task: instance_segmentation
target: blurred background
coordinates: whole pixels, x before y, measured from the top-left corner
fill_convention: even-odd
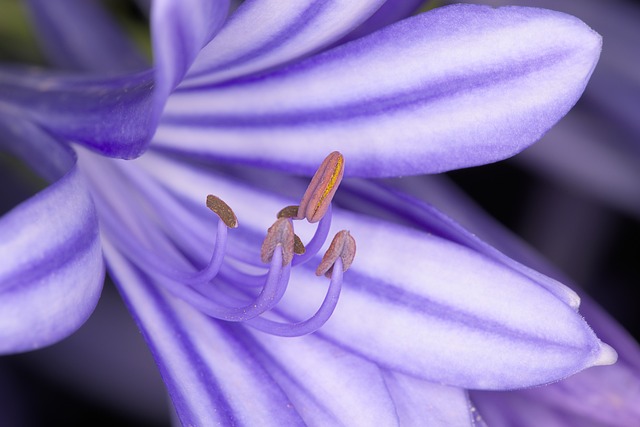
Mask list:
[[[512,159],[495,164],[447,173],[447,177],[499,221],[534,247],[583,288],[638,339],[640,335],[640,28],[640,2],[628,0],[581,0],[577,2],[559,2],[551,0],[489,1],[473,3],[524,5],[560,9],[578,17],[604,36],[603,54],[584,96],[570,113],[536,145]],[[81,426],[87,425],[150,426],[169,425],[170,416],[165,391],[149,352],[113,286],[108,282],[96,312],[78,333],[54,346],[26,354],[0,357],[0,426],[48,425]],[[19,0],[0,0],[0,60],[47,66]],[[0,214],[5,212],[47,185],[17,160],[0,151]],[[145,15],[131,2],[114,0],[106,2],[143,49],[148,51],[148,31]],[[430,2],[427,7],[441,6],[445,2]]]

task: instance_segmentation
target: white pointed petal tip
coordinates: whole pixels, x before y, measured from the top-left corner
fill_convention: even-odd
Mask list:
[[[601,343],[600,351],[597,353],[596,358],[592,366],[604,366],[611,365],[617,362],[618,358],[618,355],[615,349],[609,345],[605,343]]]

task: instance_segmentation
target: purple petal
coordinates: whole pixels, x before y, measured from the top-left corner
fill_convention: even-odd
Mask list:
[[[243,423],[250,425],[339,425],[391,425],[422,418],[423,425],[470,426],[469,407],[465,394],[460,390],[428,383],[391,372],[382,373],[376,365],[353,354],[348,350],[315,336],[287,339],[268,335],[236,325],[211,320],[192,307],[162,292],[152,280],[130,266],[124,258],[107,244],[106,251],[111,271],[119,284],[121,291],[150,344],[182,423],[200,425]]]
[[[495,161],[513,155],[532,143],[567,112],[581,94],[599,55],[601,38],[578,20],[570,16],[545,10],[510,7],[499,9],[479,6],[457,5],[442,8],[414,17],[285,69],[260,77],[211,88],[176,92],[169,101],[155,139],[156,146],[178,151],[310,173],[326,154],[338,148],[349,161],[349,175],[384,176],[436,172]]]
[[[472,406],[468,399],[466,391],[460,389],[428,382],[395,372],[386,371],[385,380],[394,400],[398,414],[399,425],[446,426],[476,426],[472,418],[475,414],[470,412]]]
[[[516,158],[518,165],[542,176],[546,179],[552,179],[624,212],[640,217],[640,188],[637,184],[640,180],[640,169],[638,165],[638,156],[631,147],[638,141],[637,137],[624,132],[617,122],[612,123],[606,120],[600,112],[595,112],[582,108],[576,108],[569,113],[565,119],[547,133],[540,142]]]
[[[615,348],[620,357],[616,364],[586,370],[562,381],[547,386],[506,393],[481,393],[484,404],[480,406],[481,412],[487,415],[488,421],[494,422],[492,412],[498,412],[497,416],[510,416],[507,408],[515,406],[530,407],[530,413],[525,410],[514,410],[519,419],[535,416],[536,411],[558,420],[578,418],[581,423],[594,422],[609,426],[636,426],[640,421],[640,414],[637,403],[640,398],[640,349],[635,341],[609,316],[586,296],[582,294],[581,312],[599,337]],[[562,278],[546,261],[489,217],[463,195],[450,186],[443,186],[433,176],[405,186],[417,189],[432,199],[437,199],[439,205],[466,223],[476,233],[513,257],[555,277]],[[479,393],[474,392],[472,398],[475,402]],[[538,425],[547,423],[538,420]]]
[[[348,229],[358,242],[358,256],[346,275],[341,299],[333,316],[320,332],[328,340],[385,367],[435,382],[468,388],[516,388],[558,380],[592,365],[613,363],[616,353],[600,342],[574,309],[554,296],[534,279],[497,260],[444,238],[357,215],[335,210],[334,221],[336,229]],[[212,188],[235,210],[243,229],[252,231],[249,235],[260,236],[272,220],[272,213],[293,202],[247,188],[235,182],[196,171],[160,157],[149,155],[140,160],[146,170],[184,200],[199,204],[203,195]],[[285,317],[299,319],[313,312],[324,296],[324,286],[290,286],[280,308]],[[298,281],[317,281],[311,265],[297,273]]]
[[[146,62],[116,22],[98,2],[83,0],[65,0],[53,2],[45,0],[29,0],[27,4],[38,36],[44,48],[44,52],[51,61],[59,67],[74,70],[110,74],[142,69],[146,66]]]
[[[522,427],[536,427],[540,426],[551,427],[605,427],[604,425],[592,422],[548,407],[525,399],[515,393],[501,392],[471,392],[471,398],[480,414],[490,427],[510,427],[516,425]]]
[[[46,147],[51,162],[43,167],[43,175],[50,177],[64,165],[68,170],[57,182],[16,207],[0,219],[0,347],[0,354],[31,350],[51,344],[68,336],[84,323],[93,310],[101,292],[104,274],[96,211],[83,179],[75,166],[75,155],[67,148],[58,144],[29,123],[14,120],[8,123],[0,122],[0,146],[17,154]]]
[[[31,69],[9,68],[0,69],[0,91],[4,103],[18,114],[27,116],[59,139],[70,140],[80,143],[107,156],[126,158],[136,157],[144,151],[155,130],[156,124],[167,97],[181,79],[199,51],[213,36],[224,20],[228,5],[224,2],[198,0],[175,2],[162,0],[154,3],[151,26],[154,50],[155,72],[150,71],[101,79],[93,77],[59,74]]]
[[[603,51],[601,60],[585,95],[585,100],[590,104],[594,104],[601,108],[601,112],[612,118],[637,134],[640,133],[640,123],[637,119],[638,100],[640,96],[640,79],[637,71],[640,67],[640,57],[637,53],[637,42],[640,38],[640,29],[637,24],[640,19],[640,9],[636,3],[622,0],[613,0],[605,3],[597,0],[585,0],[578,2],[559,2],[552,0],[488,0],[480,2],[494,5],[513,4],[547,8],[571,14],[586,22],[606,40],[606,47]]]
[[[204,0],[183,0],[179,2],[171,0],[155,0],[152,5],[151,21],[152,41],[156,71],[156,82],[159,101],[163,104],[166,97],[180,82],[204,46],[211,41],[226,19],[229,7],[229,0],[216,1]]]
[[[426,0],[387,0],[381,8],[362,24],[351,32],[339,42],[341,43],[357,39],[372,33],[386,26],[398,21],[406,18],[417,12],[420,7],[430,1]]]
[[[276,3],[263,0],[250,0],[242,3],[221,31],[202,52],[190,71],[183,86],[190,87],[211,84],[252,74],[272,68],[310,54],[335,41],[369,17],[383,4],[384,0],[368,0],[355,2],[347,0],[314,0]]]
[[[234,334],[232,328],[208,318],[187,304],[163,293],[108,245],[104,245],[109,264],[126,302],[143,332],[157,362],[182,425],[305,425],[289,399],[281,388],[265,369],[257,358]]]

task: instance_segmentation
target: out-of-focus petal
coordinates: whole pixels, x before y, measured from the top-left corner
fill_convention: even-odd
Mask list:
[[[601,113],[590,111],[585,108],[575,108],[559,124],[548,132],[537,145],[513,159],[518,165],[546,178],[557,181],[563,185],[595,198],[615,208],[640,218],[640,188],[637,184],[640,180],[640,170],[636,153],[629,148],[637,142],[638,138],[625,132],[617,123],[608,122]]]
[[[536,281],[498,261],[447,239],[373,219],[336,210],[334,217],[336,228],[349,230],[359,244],[356,260],[346,275],[341,299],[333,316],[319,333],[331,341],[383,366],[427,380],[466,388],[513,388],[545,383],[560,379],[592,365],[613,363],[616,353],[601,343],[573,308],[555,297]],[[212,188],[235,210],[245,233],[256,238],[256,246],[272,219],[272,214],[292,202],[251,189],[230,180],[196,171],[164,158],[149,155],[141,160],[141,165],[180,197],[198,206],[204,194]],[[313,313],[324,296],[324,286],[291,286],[278,308],[287,318],[302,319]],[[312,265],[294,270],[294,280],[317,282]]]
[[[272,2],[264,0],[249,0],[242,3],[216,37],[202,52],[190,71],[183,86],[192,88],[204,85],[209,85],[259,72],[284,64],[302,56],[308,55],[332,43],[372,15],[385,2],[381,0],[352,1],[348,0],[305,0]]]
[[[101,78],[91,76],[65,75],[43,70],[3,67],[0,71],[0,101],[17,115],[27,116],[57,138],[77,142],[110,157],[131,158],[140,155],[146,148],[155,130],[158,119],[168,95],[179,82],[201,48],[211,39],[226,17],[228,2],[214,2],[206,0],[195,0],[179,2],[161,0],[154,2],[151,24],[155,69],[142,72]],[[80,52],[74,52],[77,59]]]
[[[541,426],[550,427],[613,427],[586,419],[526,399],[516,393],[506,392],[471,392],[472,400],[483,418],[490,427],[511,427],[515,425],[523,427],[537,427]]]
[[[44,52],[51,62],[59,67],[79,71],[87,71],[104,74],[110,74],[142,69],[146,66],[146,62],[126,35],[100,3],[94,0],[60,0],[56,1],[40,0],[28,0],[27,2],[37,35],[44,48]]]
[[[327,152],[339,149],[350,161],[348,175],[385,176],[435,172],[496,161],[515,154],[536,140],[570,109],[582,93],[600,52],[601,38],[575,17],[545,10],[512,7],[498,9],[469,5],[457,5],[435,9],[287,68],[262,76],[212,88],[176,92],[169,101],[155,139],[156,146],[189,153],[306,173],[311,173]]]
[[[31,350],[51,344],[66,337],[82,325],[94,309],[101,292],[104,272],[96,211],[82,177],[75,166],[75,155],[67,148],[53,140],[29,123],[15,120],[0,123],[0,146],[17,154],[45,149],[51,160],[41,157],[44,177],[53,177],[63,169],[67,170],[57,182],[16,207],[0,218],[0,328],[0,354]]]

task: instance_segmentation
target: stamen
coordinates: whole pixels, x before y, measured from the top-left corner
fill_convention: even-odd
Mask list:
[[[344,158],[341,153],[334,151],[326,157],[314,175],[301,201],[296,219],[301,219],[306,218],[310,223],[314,223],[320,220],[325,214],[342,179],[344,171]]]
[[[307,262],[315,256],[325,243],[330,231],[332,220],[332,210],[330,204],[327,212],[318,224],[313,237],[306,245],[305,249],[305,253],[294,258],[292,262],[293,267]]]
[[[342,287],[344,269],[340,258],[335,261],[336,268],[331,277],[331,281],[326,296],[317,312],[312,316],[306,320],[294,323],[285,323],[272,320],[261,317],[254,317],[245,323],[263,332],[278,336],[289,337],[294,337],[301,336],[315,332],[326,323],[333,313],[337,305]]]
[[[211,209],[225,224],[229,228],[238,228],[238,223],[237,218],[235,214],[231,208],[222,200],[216,196],[212,195],[208,195],[206,201],[207,207]]]
[[[299,206],[295,205],[291,205],[293,206],[288,206],[280,210],[277,215],[277,218],[291,218],[296,219],[298,215]]]
[[[261,260],[265,263],[269,263],[277,246],[281,244],[283,253],[282,260],[282,266],[289,264],[293,258],[295,241],[293,227],[290,220],[286,218],[280,218],[267,230],[267,235],[264,240],[261,249]]]
[[[327,278],[331,278],[337,259],[340,258],[343,272],[347,270],[352,263],[355,256],[356,248],[355,240],[346,230],[342,230],[335,235],[329,247],[316,271],[316,275],[321,276],[323,273]]]

